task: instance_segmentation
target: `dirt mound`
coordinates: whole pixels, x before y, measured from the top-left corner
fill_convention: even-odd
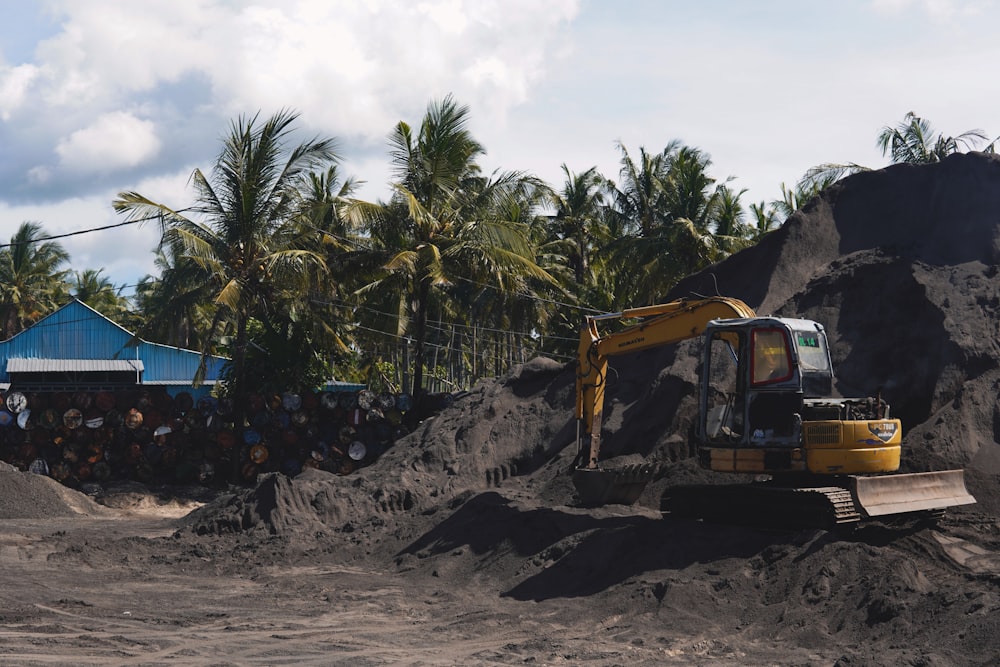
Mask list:
[[[205,535],[279,536],[291,542],[322,539],[353,546],[413,581],[461,582],[512,600],[537,603],[583,599],[605,619],[599,629],[647,628],[619,634],[638,647],[656,641],[673,648],[681,636],[693,638],[678,655],[723,663],[803,664],[835,657],[838,665],[944,665],[992,663],[999,615],[1000,421],[1000,280],[1000,158],[966,153],[926,167],[899,166],[851,177],[827,190],[759,244],[683,282],[667,298],[718,293],[741,298],[761,313],[812,319],[826,327],[841,395],[883,395],[904,425],[904,469],[914,471],[962,467],[979,505],[954,511],[940,529],[872,524],[849,536],[821,531],[767,532],[662,518],[656,512],[660,493],[667,484],[719,480],[691,460],[687,438],[696,411],[697,341],[617,358],[607,386],[603,440],[606,454],[625,462],[643,459],[668,464],[634,508],[577,509],[568,473],[576,456],[572,366],[537,358],[498,381],[484,381],[385,453],[375,464],[345,478],[309,470],[295,478],[267,475],[252,489],[220,499],[191,514],[184,524],[186,540]],[[509,654],[565,660],[567,652],[511,644]],[[670,637],[648,634],[669,618]],[[793,658],[774,647],[797,647]]]
[[[760,313],[812,319],[826,326],[841,395],[874,395],[880,391],[905,426],[904,469],[915,471],[954,466],[976,468],[982,481],[1000,473],[1000,409],[994,396],[1000,383],[1000,283],[997,279],[1000,233],[1000,157],[972,152],[926,166],[901,165],[849,177],[824,192],[756,246],[682,282],[667,298],[719,292],[745,300]],[[572,504],[572,491],[565,474],[575,454],[575,425],[572,418],[573,366],[536,358],[497,382],[485,381],[383,455],[378,464],[347,478],[305,476],[299,483],[266,480],[267,487],[285,483],[287,489],[254,490],[232,506],[207,508],[200,531],[267,525],[276,532],[296,527],[299,521],[279,518],[266,506],[282,504],[273,494],[324,495],[324,501],[288,501],[289,513],[300,507],[327,526],[376,515],[417,514],[464,493],[500,487],[516,477],[544,502]],[[688,457],[688,435],[696,408],[697,341],[616,359],[607,387],[603,441],[607,456],[629,456],[676,463]],[[695,466],[679,465],[667,473],[672,482],[705,478]],[[993,494],[987,480],[976,491]],[[246,510],[247,504],[261,503],[261,510]],[[645,497],[642,502],[655,507],[655,498]]]
[[[66,487],[45,475],[23,472],[11,465],[0,462],[0,519],[41,519],[79,515],[100,516],[108,514],[108,510],[84,494]]]
[[[360,524],[385,521],[397,515],[417,516],[468,492],[499,487],[516,476],[531,477],[554,458],[562,458],[564,449],[574,436],[572,421],[572,376],[563,365],[541,357],[519,367],[500,382],[485,381],[460,398],[445,412],[424,422],[414,433],[400,440],[374,464],[346,478],[310,469],[292,479],[279,474],[262,476],[253,489],[214,502],[190,516],[189,526],[196,532],[213,534],[256,530],[272,534],[338,530],[352,531]],[[562,490],[570,494],[568,482]]]

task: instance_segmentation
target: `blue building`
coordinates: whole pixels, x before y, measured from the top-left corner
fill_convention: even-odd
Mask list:
[[[6,341],[0,342],[0,389],[23,391],[91,391],[125,389],[140,387],[162,387],[172,396],[184,391],[195,396],[210,393],[215,384],[220,381],[223,366],[229,360],[216,356],[208,356],[205,376],[200,388],[194,388],[193,383],[201,358],[200,352],[144,341],[80,301],[75,299]]]

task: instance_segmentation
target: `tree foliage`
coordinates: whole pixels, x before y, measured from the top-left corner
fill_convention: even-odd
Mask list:
[[[70,260],[67,253],[59,242],[45,240],[40,222],[25,221],[21,224],[11,238],[8,246],[0,250],[0,326],[5,340],[61,306],[68,296],[65,280],[70,272],[63,266]]]
[[[99,268],[70,271],[64,248],[45,237],[39,224],[25,221],[0,252],[0,327],[7,338],[75,296],[114,320],[133,324],[145,339],[232,356],[224,392],[313,388],[332,378],[367,382],[382,389],[420,394],[465,388],[484,375],[496,375],[538,353],[572,360],[583,315],[657,302],[682,278],[760,241],[803,205],[845,175],[867,169],[859,164],[824,164],[809,170],[792,188],[781,183],[779,199],[745,204],[746,190],[714,175],[710,154],[675,139],[658,150],[630,150],[619,141],[620,169],[613,180],[593,166],[577,171],[562,163],[562,182],[552,186],[519,171],[481,172],[485,148],[470,131],[470,109],[449,96],[430,103],[416,126],[400,120],[388,136],[392,194],[386,202],[356,199],[357,181],[340,173],[335,141],[330,137],[293,142],[297,114],[283,110],[266,119],[257,115],[235,119],[210,172],[193,172],[194,201],[185,208],[173,208],[134,192],[121,192],[112,205],[129,220],[156,219],[162,231],[153,274],[141,279],[131,304]],[[882,127],[876,143],[892,162],[927,163],[982,144],[986,136],[977,129],[952,137],[937,133],[927,121],[910,112],[896,127]]]
[[[326,271],[324,257],[309,246],[313,231],[300,225],[311,175],[338,160],[333,138],[311,139],[294,146],[288,145],[297,115],[284,110],[262,121],[257,115],[234,120],[213,169],[208,175],[197,168],[191,177],[196,196],[193,205],[183,211],[156,202],[136,192],[121,192],[113,203],[114,209],[132,219],[158,217],[162,231],[161,250],[165,249],[207,287],[213,308],[211,325],[203,338],[203,361],[224,332],[232,336],[232,366],[229,388],[238,398],[248,392],[247,351],[251,340],[250,323],[253,318],[266,327],[287,317],[300,306],[316,271]]]
[[[500,295],[522,289],[530,279],[549,280],[548,274],[536,264],[528,226],[517,214],[520,200],[531,197],[534,180],[513,172],[482,176],[477,160],[485,151],[468,129],[469,109],[449,96],[430,105],[416,130],[405,122],[398,123],[390,136],[390,155],[393,177],[393,196],[389,202],[351,201],[346,208],[348,217],[361,229],[370,243],[356,252],[354,260],[376,270],[356,291],[357,297],[380,321],[391,326],[385,333],[413,340],[412,393],[418,397],[423,391],[423,375],[427,361],[428,323],[433,313],[458,312],[453,303],[457,281],[495,291]]]

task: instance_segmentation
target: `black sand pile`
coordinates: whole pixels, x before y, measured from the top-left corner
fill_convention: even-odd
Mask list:
[[[99,516],[107,514],[106,509],[83,494],[68,488],[49,477],[44,475],[22,472],[15,467],[0,461],[0,520],[19,519],[41,519],[84,515]]]
[[[904,425],[904,469],[915,471],[955,467],[970,467],[970,481],[985,507],[996,507],[991,488],[1000,469],[1000,406],[996,398],[1000,377],[1000,159],[987,154],[961,154],[929,166],[898,165],[880,171],[857,174],[832,187],[756,246],[683,282],[667,298],[718,293],[743,299],[760,313],[814,319],[827,328],[841,395],[883,395]],[[278,507],[304,508],[327,526],[389,515],[417,516],[466,492],[526,484],[539,499],[554,504],[573,504],[572,488],[564,474],[575,454],[575,424],[572,418],[572,367],[537,358],[497,382],[484,382],[384,455],[377,465],[349,478],[302,476],[299,482],[266,480],[267,486],[284,485],[280,492],[251,491],[228,508],[207,508],[199,530],[266,528],[277,532],[310,520],[278,518]],[[707,477],[688,461],[688,435],[696,407],[697,342],[615,358],[609,383],[604,428],[605,455],[677,463],[670,480]],[[301,485],[303,498],[295,502],[277,499]],[[642,501],[655,508],[655,488]],[[268,509],[246,509],[259,503]]]
[[[608,388],[604,434],[606,453],[622,462],[657,461],[665,471],[634,507],[578,508],[568,473],[576,455],[572,367],[537,358],[496,381],[484,381],[386,452],[375,464],[345,478],[311,470],[292,478],[277,474],[261,477],[254,488],[219,497],[186,517],[168,542],[128,544],[132,560],[170,561],[157,550],[177,550],[184,566],[238,571],[244,567],[290,568],[359,561],[419,585],[479,598],[526,603],[516,614],[560,614],[552,626],[539,615],[537,643],[511,643],[477,664],[575,664],[573,646],[584,646],[588,637],[564,637],[562,627],[591,627],[606,645],[640,647],[663,658],[693,656],[702,664],[974,665],[1000,662],[1000,253],[1000,157],[965,153],[928,166],[899,166],[851,177],[829,189],[757,245],[681,283],[667,298],[718,293],[743,299],[760,313],[813,319],[827,327],[841,395],[883,395],[904,425],[904,469],[914,471],[962,467],[979,505],[952,510],[939,526],[868,524],[849,534],[820,531],[764,531],[660,517],[658,499],[666,484],[719,478],[698,468],[690,458],[688,435],[696,407],[697,341],[616,359]],[[8,489],[40,499],[34,510],[44,513],[48,489]],[[614,657],[591,664],[626,664],[628,652],[616,647]]]

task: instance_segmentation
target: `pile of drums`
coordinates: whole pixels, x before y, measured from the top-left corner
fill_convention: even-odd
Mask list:
[[[345,475],[374,461],[393,442],[407,433],[406,418],[412,402],[407,394],[377,394],[366,389],[350,392],[313,392],[251,395],[244,407],[242,426],[235,425],[236,409],[230,400],[206,396],[195,399],[186,391],[171,397],[164,389],[85,392],[23,392],[12,390],[0,397],[0,459],[24,470],[47,474],[70,487],[89,482],[133,479],[148,483],[173,483],[252,482],[260,472],[281,472],[293,476],[307,466]]]

